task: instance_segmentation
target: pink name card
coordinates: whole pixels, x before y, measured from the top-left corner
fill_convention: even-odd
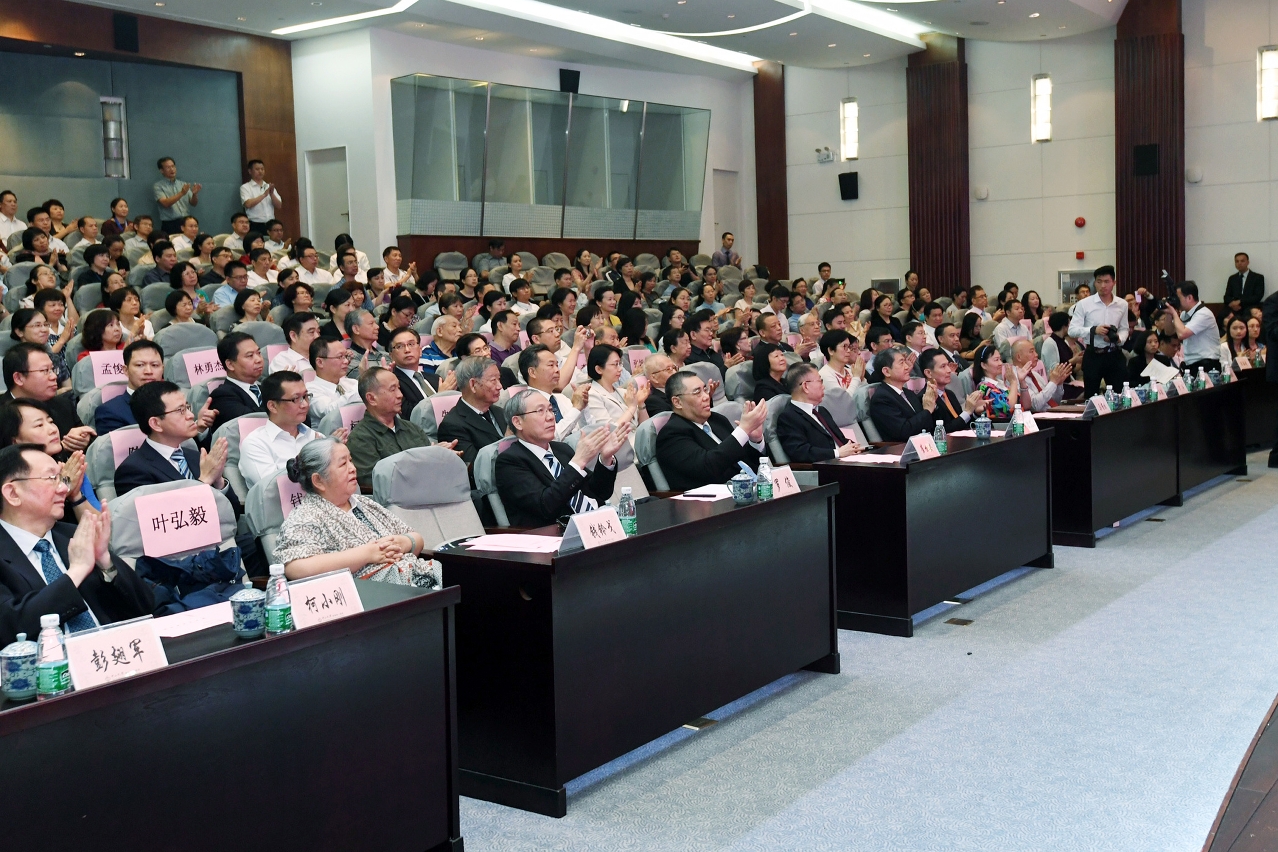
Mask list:
[[[256,417],[242,416],[237,419],[240,442],[242,443],[251,433],[264,426],[270,421],[264,417]]]
[[[89,352],[89,356],[92,366],[95,388],[120,381],[125,378],[126,374],[122,350],[101,350]]]
[[[264,358],[268,364],[272,362],[276,356],[290,348],[285,344],[268,344],[265,348]]]
[[[1205,388],[1211,388],[1215,386],[1209,374],[1205,372],[1203,374]]]
[[[1089,399],[1089,403],[1094,409],[1097,415],[1104,415],[1112,412],[1104,395],[1098,394]]]
[[[347,405],[341,407],[341,413],[343,426],[349,430],[353,425],[363,419],[365,415],[366,408],[363,403],[355,403]]]
[[[919,434],[911,437],[907,443],[907,449],[913,448],[919,460],[931,459],[940,457],[940,453],[931,435],[925,434]]]
[[[183,357],[190,384],[195,385],[214,377],[225,378],[225,369],[217,354],[216,349],[203,349],[185,353]]]
[[[290,583],[289,587],[292,615],[295,627],[302,629],[363,612],[364,609],[352,576],[349,571],[344,570]]]
[[[277,482],[283,518],[287,518],[293,509],[300,505],[304,493],[300,484],[292,482],[286,475],[280,475]]]
[[[626,351],[630,362],[630,370],[631,374],[638,373],[643,364],[651,353],[645,348],[640,349],[631,349]]]
[[[528,347],[530,341],[526,330],[521,330],[518,339],[521,350]]]
[[[68,637],[65,643],[71,680],[77,691],[166,667],[168,662],[153,619],[145,617],[102,629],[74,634]]]
[[[568,527],[565,531],[565,541],[569,538],[574,527],[579,536],[583,546],[587,550],[604,544],[624,540],[626,536],[615,507],[605,506],[601,508],[572,516]]]
[[[788,496],[799,493],[800,489],[789,465],[783,465],[772,470],[773,498]]]
[[[797,333],[789,333],[787,336],[788,343],[793,348],[797,348],[802,340],[801,335]]]
[[[448,412],[452,410],[461,399],[459,394],[447,395],[449,396],[435,395],[430,398],[435,417],[436,424],[440,424]]]
[[[114,382],[101,387],[101,399],[103,403],[120,396],[124,395],[127,391],[127,382]]]
[[[115,469],[119,467],[125,459],[144,443],[145,437],[139,428],[135,426],[115,430],[110,433],[110,437],[113,453]]]
[[[1233,360],[1239,370],[1244,370],[1255,369],[1252,360],[1242,356],[1238,356]]]
[[[1179,395],[1189,394],[1189,391],[1182,378],[1179,374],[1172,380],[1172,385]]]
[[[222,542],[221,529],[215,496],[211,486],[201,483],[191,487],[138,497],[135,503],[145,555],[158,558],[177,553],[218,545]]]

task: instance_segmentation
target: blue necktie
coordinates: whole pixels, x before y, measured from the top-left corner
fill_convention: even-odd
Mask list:
[[[249,386],[250,392],[259,408],[262,404],[262,395],[260,389],[254,384]]]
[[[556,424],[562,421],[562,414],[556,400],[552,394],[549,399],[550,405],[555,416]]]
[[[41,562],[41,568],[47,584],[51,585],[63,576],[63,572],[59,568],[53,557],[50,543],[46,539],[42,539],[35,544],[35,550],[40,554]],[[73,617],[65,623],[71,633],[94,629],[97,625],[92,616],[87,611]]]
[[[562,466],[551,452],[546,452],[544,456],[545,460],[549,464],[552,475],[556,480],[564,472]]]
[[[714,433],[708,423],[708,422],[702,424],[702,430],[709,436],[714,437]]]
[[[173,452],[171,457],[183,479],[192,479],[190,470],[183,452],[180,448]]]

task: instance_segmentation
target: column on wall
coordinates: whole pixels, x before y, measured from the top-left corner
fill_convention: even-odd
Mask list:
[[[970,246],[967,71],[963,39],[935,34],[923,35],[927,50],[909,56],[906,75],[908,147],[909,215],[911,265],[933,295],[948,295],[971,284]]]
[[[784,65],[771,61],[754,63],[757,71],[754,81],[754,125],[755,141],[758,260],[767,267],[773,278],[788,278],[789,252],[788,209],[786,163]]]
[[[1118,21],[1115,45],[1116,215],[1116,268],[1121,290],[1128,291],[1144,285],[1154,291],[1164,268],[1178,281],[1185,277],[1184,106],[1184,49],[1179,0],[1131,0]]]

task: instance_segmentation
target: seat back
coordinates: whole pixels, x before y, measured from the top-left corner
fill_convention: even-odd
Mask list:
[[[689,264],[695,268],[700,269],[712,263],[712,256],[705,254],[699,253],[692,256],[689,260]]]
[[[698,362],[685,365],[684,369],[695,373],[707,384],[713,381],[718,383],[712,399],[712,406],[725,402],[728,398],[724,386],[724,376],[714,364],[707,362]]]
[[[959,372],[951,382],[951,389],[959,399],[961,401],[975,390],[975,384],[971,368],[969,367]]]
[[[861,412],[857,406],[857,400],[854,395],[841,388],[828,389],[827,387],[822,405],[831,415],[838,426],[845,427],[856,423],[869,412]]]
[[[23,285],[19,285],[9,289],[5,292],[2,302],[5,309],[11,313],[19,309],[21,301],[26,297],[26,287]]]
[[[280,471],[256,484],[248,493],[244,506],[244,515],[250,531],[260,542],[268,564],[274,563],[280,530],[287,515],[284,502],[281,498],[281,490],[284,489],[285,499],[290,499],[295,492],[284,471]],[[287,510],[291,512],[292,506],[291,501]]]
[[[143,554],[141,531],[135,501],[140,497],[192,488],[208,487],[197,480],[179,480],[171,482],[139,487],[120,497],[116,497],[110,501],[111,525],[110,552],[133,567]],[[213,490],[221,536],[221,546],[234,542],[237,522],[231,503],[225,495]],[[210,548],[199,548],[194,550],[173,554],[169,558],[191,555]]]
[[[212,359],[216,359],[216,346],[204,346],[178,351],[172,351],[165,349],[166,354],[164,372],[164,378],[176,384],[185,389],[191,388],[193,384],[192,378],[188,374],[186,355],[198,353],[202,355],[207,355]],[[193,383],[198,383],[209,380],[207,376],[198,379]]]
[[[114,382],[102,387],[94,387],[80,397],[76,407],[77,415],[82,423],[90,426],[94,425],[96,409],[103,403],[103,392],[110,388],[112,398],[126,392],[127,382]]]
[[[739,424],[744,412],[744,407],[743,403],[732,400],[728,400],[712,407],[712,411],[716,412],[724,416],[735,426]]]
[[[214,432],[213,441],[216,442],[220,438],[227,438],[228,452],[224,475],[239,499],[242,506],[247,498],[248,487],[239,469],[241,440],[253,431],[268,422],[266,413],[257,412],[243,415],[232,419],[223,424]]]
[[[331,436],[336,429],[346,426],[349,421],[350,427],[364,418],[366,406],[362,403],[353,403],[333,409],[322,417],[317,428],[324,435]]]
[[[634,266],[653,271],[659,270],[661,265],[659,259],[654,255],[646,252],[637,254],[634,259]]]
[[[465,255],[458,251],[441,252],[435,257],[433,265],[443,280],[457,280],[463,270],[467,268],[469,264]]]
[[[145,312],[159,310],[164,308],[166,300],[173,289],[168,282],[161,281],[149,284],[142,288],[140,292],[142,307]],[[138,290],[138,287],[130,282],[131,286]],[[129,276],[132,277],[132,271]]]
[[[274,344],[288,344],[283,331],[278,325],[264,321],[254,321],[243,324],[238,330],[251,336],[263,351],[266,346]]]
[[[507,449],[516,442],[516,438],[508,437],[480,449],[472,466],[477,492],[489,502],[499,526],[510,527],[509,517],[497,491],[495,477],[496,456]]]
[[[216,310],[209,318],[209,324],[211,329],[220,339],[230,332],[239,319],[233,306],[224,306]]]
[[[526,272],[539,265],[539,259],[533,254],[526,251],[515,252],[521,258],[523,270]]]
[[[193,385],[186,390],[186,397],[188,402],[197,416],[207,402],[212,391],[225,380],[221,377],[216,377],[201,381]]]
[[[153,331],[158,333],[161,330],[168,327],[173,321],[173,317],[165,310],[162,309],[151,313],[150,320]]]
[[[752,398],[755,384],[753,373],[752,362],[746,361],[728,368],[724,385],[726,399],[741,400],[748,400]]]
[[[73,364],[78,362],[80,353],[84,351],[84,346],[82,334],[76,333],[68,342],[64,349],[64,356],[67,363]]]
[[[150,272],[157,267],[153,262],[152,264],[134,264],[126,276],[128,284],[136,289],[141,289],[141,283],[143,278]]]
[[[880,383],[863,384],[857,388],[853,396],[856,403],[856,409],[861,416],[859,422],[869,442],[881,442],[883,439],[877,429],[870,415],[870,401],[873,395],[880,386]]]
[[[410,415],[410,421],[421,428],[433,442],[438,440],[438,426],[448,411],[460,401],[461,395],[459,391],[444,391],[424,399],[415,406]]]
[[[73,363],[71,369],[72,390],[78,395],[86,394],[97,386],[93,358],[91,356],[79,360]],[[109,368],[110,365],[103,365]],[[123,373],[117,375],[123,376]]]
[[[74,294],[73,302],[77,310],[81,313],[86,313],[102,303],[102,285],[96,282],[82,285]]]
[[[541,264],[548,267],[555,268],[567,268],[571,266],[571,261],[566,255],[560,252],[550,252],[542,258]]]
[[[175,354],[184,350],[195,349],[216,348],[219,339],[216,333],[206,326],[193,322],[169,325],[155,333],[154,341],[166,352]]]
[[[372,475],[373,499],[387,508],[421,534],[427,547],[434,549],[443,543],[462,537],[484,534],[483,525],[471,496],[469,477],[465,463],[453,452],[443,447],[433,446],[415,448],[389,456],[376,464]]]
[[[789,464],[789,460],[780,443],[777,433],[777,421],[781,412],[790,402],[790,395],[777,395],[766,401],[768,412],[765,420],[764,431],[765,442],[773,465],[782,465]]]
[[[275,324],[281,324],[289,316],[293,313],[292,309],[287,305],[279,305],[272,308],[269,313],[270,321]]]
[[[672,412],[662,412],[640,423],[634,434],[634,447],[636,463],[649,473],[657,490],[669,490],[669,484],[656,458],[656,443],[658,434],[672,416]]]
[[[4,275],[4,282],[5,286],[9,291],[26,284],[31,274],[31,270],[37,266],[36,262],[28,261],[14,264]]]

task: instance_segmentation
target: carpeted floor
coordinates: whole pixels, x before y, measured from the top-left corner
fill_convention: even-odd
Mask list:
[[[1229,479],[1192,497],[1183,508],[1161,508],[1110,533],[1095,550],[1057,548],[1055,570],[1030,570],[919,626],[911,640],[841,631],[842,675],[795,674],[712,715],[720,723],[699,732],[680,730],[573,783],[567,818],[556,820],[463,798],[462,825],[467,850],[682,851],[704,850],[1000,850],[1199,850],[1245,749],[1278,690],[1278,571],[1278,477],[1266,470],[1264,453],[1250,456],[1251,482]],[[974,621],[966,627],[943,623],[953,615]],[[998,531],[983,527],[972,531],[973,541]]]

